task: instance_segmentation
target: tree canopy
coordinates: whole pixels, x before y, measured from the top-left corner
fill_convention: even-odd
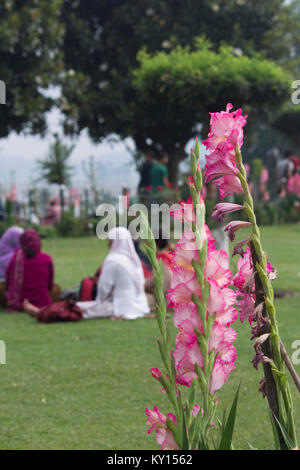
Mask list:
[[[61,47],[64,30],[60,20],[62,0],[29,0],[25,2],[17,0],[7,0],[0,3],[0,51],[1,55],[0,68],[0,79],[6,83],[6,104],[1,106],[0,123],[0,137],[5,137],[13,130],[17,132],[26,131],[30,133],[42,133],[46,130],[45,113],[51,108],[53,101],[45,95],[44,90],[57,81],[57,73],[63,68],[62,51]]]
[[[266,57],[284,63],[290,63],[291,45],[297,42],[298,26],[297,17],[284,0],[204,0],[200,1],[190,0],[156,1],[148,0],[104,0],[100,2],[95,0],[64,0],[63,18],[66,30],[64,45],[66,72],[62,79],[63,96],[61,107],[65,114],[65,130],[69,133],[79,133],[82,129],[87,128],[92,139],[96,141],[114,132],[123,138],[131,135],[132,122],[138,119],[137,96],[133,84],[132,72],[137,66],[137,52],[145,46],[149,53],[172,50],[178,45],[184,46],[192,45],[196,36],[206,36],[216,51],[224,41],[234,47],[237,53],[251,54],[255,51],[263,51]]]
[[[170,166],[172,179],[176,180],[176,170],[179,160],[185,157],[184,148],[189,139],[197,133],[197,126],[200,122],[204,126],[203,133],[208,132],[209,112],[225,109],[228,102],[232,102],[235,107],[242,106],[244,110],[249,116],[249,124],[253,123],[256,118],[264,116],[267,120],[273,110],[288,99],[290,91],[290,77],[278,66],[271,61],[259,57],[235,56],[231,48],[222,47],[218,53],[210,49],[208,45],[202,41],[198,41],[198,47],[194,52],[187,48],[178,47],[168,54],[161,52],[153,56],[145,52],[139,54],[140,66],[135,72],[135,86],[137,90],[139,110],[139,117],[132,129],[132,135],[137,142],[142,135],[145,143],[149,137],[154,145],[162,148],[171,154],[172,158]]]
[[[291,143],[295,148],[300,146],[300,105],[291,105],[283,110],[281,114],[275,119],[273,126],[285,136]]]

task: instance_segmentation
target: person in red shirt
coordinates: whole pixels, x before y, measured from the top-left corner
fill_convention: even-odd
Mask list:
[[[26,299],[37,307],[43,307],[48,305],[52,302],[50,294],[54,284],[54,268],[51,256],[41,251],[41,241],[37,232],[32,229],[27,229],[21,236],[20,240],[21,248],[16,251],[6,271],[6,283],[7,309],[10,311],[18,311],[23,309],[23,302]]]

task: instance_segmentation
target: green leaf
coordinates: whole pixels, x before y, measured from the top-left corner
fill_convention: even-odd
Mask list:
[[[219,450],[230,450],[232,445],[232,440],[235,422],[236,416],[237,407],[238,399],[239,395],[240,385],[239,386],[235,396],[227,421],[224,430],[219,447]]]
[[[276,428],[272,415],[272,413],[270,409],[268,409],[269,415],[270,420],[273,434],[274,440],[275,449],[278,450],[280,450],[280,444],[277,431]]]
[[[280,422],[274,414],[270,415],[275,417],[274,418],[277,422],[280,429],[286,445],[289,450],[295,449],[296,445],[289,435],[287,426],[285,424],[281,419]],[[271,414],[271,411],[270,412]]]
[[[182,410],[182,450],[189,450],[189,443],[187,433],[186,423],[184,410]]]

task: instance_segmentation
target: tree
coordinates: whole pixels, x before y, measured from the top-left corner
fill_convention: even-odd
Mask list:
[[[68,146],[62,142],[57,134],[54,134],[55,141],[50,146],[48,154],[44,160],[37,161],[40,174],[42,179],[46,180],[50,184],[69,185],[73,168],[67,164],[67,162],[71,154],[74,149],[75,145]]]
[[[149,137],[155,147],[162,148],[171,155],[170,163],[171,181],[176,182],[178,164],[180,160],[186,156],[184,150],[188,140],[196,134],[199,123],[203,125],[202,133],[204,137],[208,133],[209,112],[225,108],[228,102],[233,102],[235,107],[242,106],[249,116],[249,124],[256,122],[257,117],[269,119],[272,112],[288,99],[290,90],[290,77],[278,66],[271,61],[259,57],[235,56],[231,48],[222,47],[218,53],[212,51],[207,43],[200,40],[197,44],[196,50],[178,47],[169,53],[161,52],[153,56],[145,52],[139,54],[140,67],[135,71],[135,80],[134,85],[137,91],[139,112],[139,118],[132,127],[131,132],[134,139],[141,146]]]
[[[173,50],[177,45],[185,46],[193,44],[194,37],[204,35],[210,40],[215,52],[224,41],[236,48],[236,53],[251,54],[255,51],[263,51],[266,57],[283,63],[294,64],[290,57],[291,45],[297,43],[298,28],[297,17],[284,0],[242,0],[238,2],[234,0],[177,0],[167,1],[139,0],[134,2],[130,0],[79,0],[75,2],[71,0],[65,0],[63,14],[66,31],[64,46],[66,72],[61,78],[63,94],[60,105],[65,115],[65,131],[71,134],[78,134],[82,129],[87,128],[90,136],[96,142],[115,132],[120,138],[132,137],[132,130],[136,121],[142,128],[137,92],[133,85],[132,72],[138,65],[136,56],[139,50],[145,46],[150,53]],[[134,138],[138,150],[144,150],[143,136],[135,132]]]
[[[300,125],[300,105],[293,105],[295,106],[290,106],[284,109],[280,115],[276,118],[273,124],[274,128],[283,134],[289,141],[292,146],[299,151],[300,143],[300,131],[299,133]]]
[[[18,0],[7,0],[0,3],[0,51],[1,55],[0,68],[0,79],[4,81],[6,86],[6,104],[1,106],[0,123],[0,137],[5,137],[13,130],[17,132],[25,131],[32,134],[44,133],[46,129],[45,114],[51,107],[55,101],[45,96],[45,90],[52,84],[57,83],[57,75],[63,68],[62,52],[61,48],[64,30],[60,18],[62,0],[27,0],[26,2]]]
[[[85,175],[87,179],[91,193],[92,193],[92,199],[93,209],[97,207],[99,203],[99,199],[100,195],[98,180],[99,182],[99,175],[100,167],[99,163],[96,163],[94,157],[90,155],[88,162],[82,162],[82,168]]]

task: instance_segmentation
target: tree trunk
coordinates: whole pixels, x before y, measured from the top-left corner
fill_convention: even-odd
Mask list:
[[[174,149],[171,151],[167,151],[169,158],[168,170],[169,174],[169,180],[172,184],[175,188],[178,182],[179,168],[179,164],[186,156],[184,150],[184,148],[180,148],[178,149]]]
[[[266,387],[266,391],[268,403],[271,411],[273,415],[273,420],[277,433],[281,449],[286,449],[285,441],[278,424],[274,416],[275,416],[279,422],[279,405],[276,385],[271,368],[270,364],[266,363],[263,365]],[[262,313],[264,317],[268,317],[265,303],[264,290],[258,273],[255,267],[258,260],[256,252],[253,244],[251,242],[251,251],[253,266],[254,271],[256,271],[255,276],[255,291],[256,297],[255,308],[263,302],[264,302],[264,307]],[[272,359],[273,357],[271,343],[269,338],[262,344],[261,348],[264,355]],[[266,325],[260,332],[261,335],[271,332],[268,323]]]

